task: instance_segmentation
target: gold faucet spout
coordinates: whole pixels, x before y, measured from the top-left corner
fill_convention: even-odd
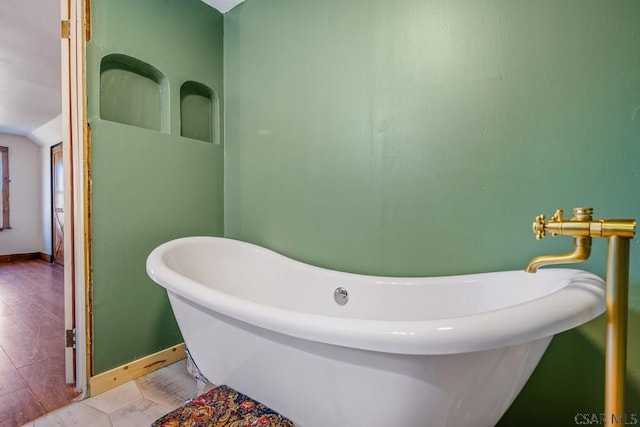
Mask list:
[[[574,247],[572,251],[564,254],[550,255],[545,255],[536,257],[531,260],[525,270],[527,273],[535,273],[539,267],[544,265],[576,263],[584,261],[589,258],[591,251],[591,237],[574,237]]]

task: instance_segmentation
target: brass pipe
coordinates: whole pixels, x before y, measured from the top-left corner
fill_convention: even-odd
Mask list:
[[[619,424],[619,420],[624,416],[624,401],[626,366],[627,336],[629,263],[629,239],[617,236],[610,236],[608,240],[606,294],[606,342],[605,365],[605,405],[606,425]]]
[[[543,265],[575,263],[581,262],[587,260],[591,252],[591,237],[574,237],[574,247],[572,252],[563,254],[538,256],[538,257],[532,259],[526,268],[525,271],[529,273],[535,273],[539,267]]]
[[[624,400],[626,365],[628,301],[630,239],[634,237],[636,229],[636,220],[618,219],[594,220],[592,216],[593,208],[574,208],[574,216],[568,220],[564,220],[563,211],[559,209],[546,223],[544,215],[538,215],[533,224],[533,231],[538,239],[544,238],[547,232],[553,235],[569,235],[574,237],[574,250],[568,254],[540,256],[532,259],[526,269],[527,272],[535,272],[541,265],[579,262],[587,259],[590,253],[591,237],[603,237],[608,239],[606,291],[606,337],[605,360],[605,425],[619,424],[624,417]]]

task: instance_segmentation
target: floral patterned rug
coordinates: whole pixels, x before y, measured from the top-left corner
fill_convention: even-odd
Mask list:
[[[259,402],[225,385],[221,385],[197,397],[188,404],[175,410],[155,421],[151,427],[251,427],[255,426],[264,427],[295,427],[291,421]]]

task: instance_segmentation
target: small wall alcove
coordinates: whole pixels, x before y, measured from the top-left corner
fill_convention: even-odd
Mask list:
[[[180,95],[181,119],[181,135],[185,137],[213,143],[219,143],[219,127],[218,123],[219,111],[219,102],[216,93],[210,88],[203,84],[192,81],[187,81],[181,86]]]
[[[168,84],[164,75],[154,67],[135,58],[120,54],[112,54],[104,57],[101,62],[100,73],[100,115],[102,119],[168,133],[169,129],[168,124]]]

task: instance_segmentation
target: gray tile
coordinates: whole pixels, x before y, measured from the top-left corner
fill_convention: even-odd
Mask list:
[[[187,371],[185,361],[183,360],[98,395],[70,405],[50,413],[25,426],[26,427],[72,427],[77,426],[108,427],[119,426],[123,427],[146,426],[181,405],[183,401],[190,397],[195,387],[195,381]],[[208,384],[205,390],[211,389],[214,385]]]
[[[138,401],[124,407],[110,414],[111,421],[114,427],[148,426],[156,420],[171,411],[172,409],[149,400],[143,399],[138,400]]]
[[[104,412],[110,414],[138,400],[142,399],[142,395],[138,389],[134,381],[129,382],[83,401],[87,405],[91,406]]]
[[[182,360],[173,364],[144,376],[135,380],[138,387],[145,398],[174,409],[182,405],[184,401],[191,397],[194,391],[196,383],[195,379],[187,372],[186,361]],[[210,382],[205,388],[205,392],[214,387]]]
[[[38,419],[33,422],[33,427],[72,427],[76,426],[81,427],[89,426],[94,427],[112,427],[111,420],[107,414],[93,407],[86,405],[82,402],[77,402],[60,409],[59,409],[44,416]]]

